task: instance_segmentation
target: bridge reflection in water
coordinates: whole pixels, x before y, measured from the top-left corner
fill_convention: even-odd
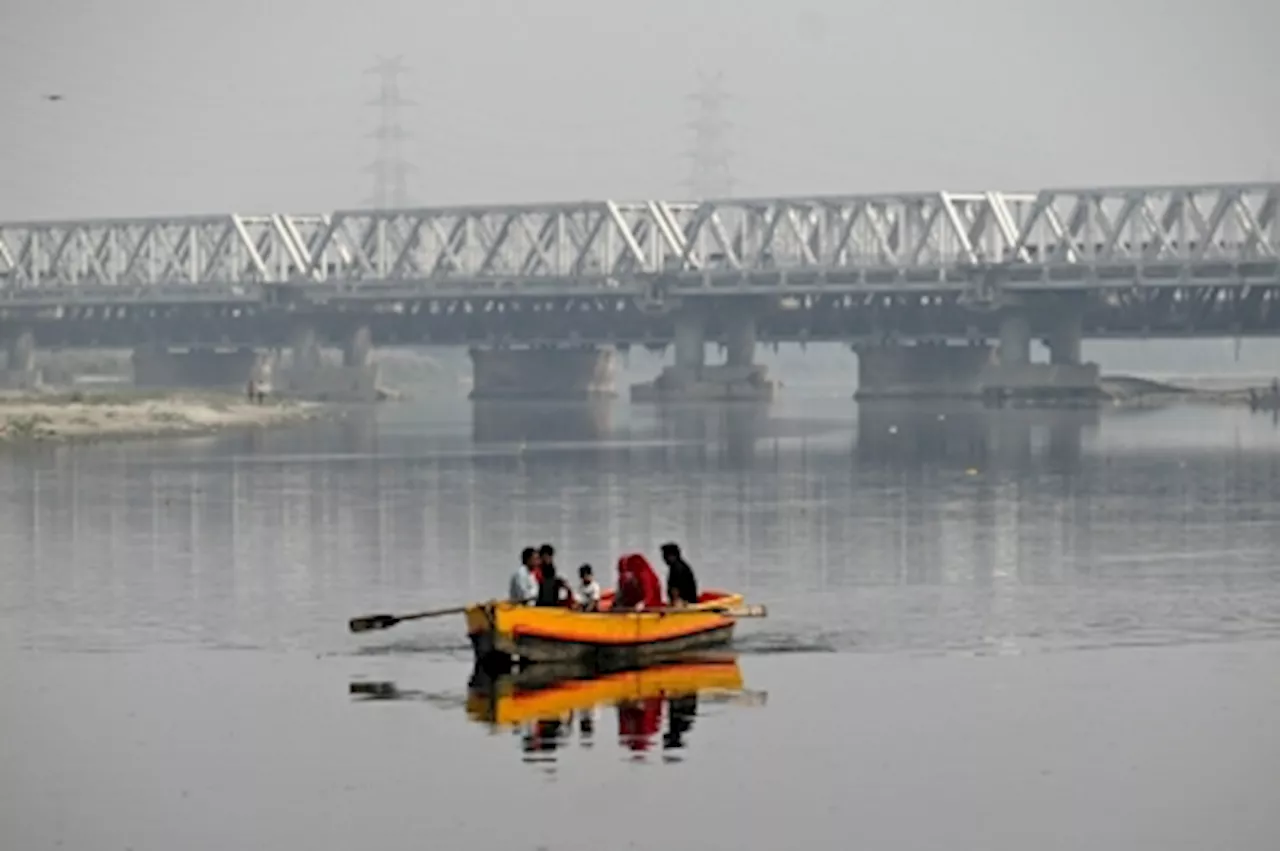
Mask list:
[[[614,407],[607,399],[591,403],[561,403],[484,400],[472,401],[472,437],[475,444],[589,442],[605,439],[612,430]]]
[[[652,452],[659,443],[666,448],[657,453],[676,465],[727,464],[735,468],[752,468],[773,460],[781,442],[802,446],[812,438],[828,446],[835,431],[851,434],[855,461],[861,467],[918,468],[923,466],[1021,470],[1044,464],[1063,472],[1080,466],[1086,436],[1098,427],[1102,415],[1097,408],[1067,409],[994,409],[963,401],[860,401],[855,423],[811,421],[793,417],[775,417],[768,406],[749,402],[716,404],[672,404],[655,407],[652,421],[618,423],[616,406],[606,401],[591,403],[476,402],[473,407],[472,436],[477,445],[509,445],[532,450],[536,446],[586,444],[622,440],[615,448]]]
[[[477,669],[469,680],[465,708],[467,718],[496,732],[511,731],[519,737],[524,762],[554,767],[560,752],[570,748],[589,749],[612,736],[604,727],[610,714],[616,719],[616,742],[632,760],[645,762],[658,753],[662,762],[679,762],[700,710],[710,704],[763,705],[768,695],[746,690],[736,656],[723,654],[687,657],[637,669],[602,671],[578,665],[545,664],[521,671],[492,675]],[[458,701],[442,696],[402,690],[388,682],[351,682],[350,691],[359,700],[422,700],[456,708]]]
[[[860,402],[855,455],[864,466],[915,467],[963,466],[981,470],[1000,468],[1019,470],[1034,467],[1039,459],[1062,471],[1076,468],[1082,460],[1083,436],[1100,425],[1100,412],[1096,409],[1061,410],[1055,409],[992,410],[979,404],[904,402]]]

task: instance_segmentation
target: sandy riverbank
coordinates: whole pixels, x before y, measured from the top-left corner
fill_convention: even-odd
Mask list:
[[[1132,376],[1102,376],[1100,387],[1104,398],[1111,404],[1122,407],[1158,407],[1176,404],[1202,404],[1250,407],[1251,392],[1255,401],[1268,408],[1277,402],[1268,381],[1252,376],[1177,377],[1156,379]]]
[[[48,441],[194,435],[210,433],[226,429],[276,426],[302,422],[319,416],[322,406],[306,402],[278,401],[254,406],[241,397],[229,394],[203,393],[138,393],[118,392],[78,393],[0,393],[0,444],[24,441]]]

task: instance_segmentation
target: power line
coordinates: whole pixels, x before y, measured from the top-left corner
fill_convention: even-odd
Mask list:
[[[381,60],[372,68],[365,72],[379,76],[379,95],[369,105],[378,107],[380,121],[371,136],[377,140],[377,157],[366,170],[373,173],[373,194],[370,202],[377,209],[409,207],[408,175],[414,169],[404,156],[404,143],[410,136],[401,123],[401,108],[414,105],[401,95],[399,77],[408,71],[400,56]]]
[[[690,171],[685,185],[694,199],[723,198],[732,194],[733,180],[729,165],[730,155],[728,136],[731,125],[727,118],[725,108],[729,97],[724,87],[723,76],[719,71],[713,74],[699,73],[699,88],[689,97],[694,105],[694,116],[689,125],[692,135],[692,146],[689,153]]]

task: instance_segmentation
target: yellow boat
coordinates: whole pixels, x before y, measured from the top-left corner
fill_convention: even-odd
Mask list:
[[[584,612],[558,607],[537,607],[497,601],[470,605],[465,610],[469,637],[480,661],[559,662],[582,662],[605,666],[650,663],[670,656],[729,643],[732,637],[738,615],[762,616],[763,608],[743,609],[743,595],[720,591],[706,591],[700,595],[698,603],[688,607],[619,612],[609,611],[613,592],[606,593],[599,612]]]

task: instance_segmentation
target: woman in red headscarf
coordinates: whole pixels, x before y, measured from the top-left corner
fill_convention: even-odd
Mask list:
[[[618,586],[613,609],[618,610],[634,609],[641,605],[645,608],[656,608],[662,606],[662,596],[660,580],[642,554],[630,554],[618,559]]]

